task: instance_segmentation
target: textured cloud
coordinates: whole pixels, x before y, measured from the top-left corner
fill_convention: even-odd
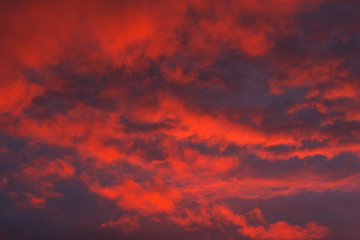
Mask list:
[[[0,239],[13,239],[265,239],[281,240],[292,239],[358,239],[360,232],[354,223],[360,210],[355,203],[359,200],[360,164],[359,25],[359,1],[316,0],[227,1],[221,2],[209,0],[161,1],[140,0],[132,1],[21,1],[0,3],[0,160],[0,213]]]

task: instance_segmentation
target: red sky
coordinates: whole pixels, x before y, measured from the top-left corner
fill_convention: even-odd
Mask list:
[[[157,1],[88,0],[34,1],[15,0],[0,2],[0,240],[51,239],[199,240],[282,240],[339,239],[358,240],[360,236],[358,225],[360,193],[360,2],[356,0],[238,0],[215,1],[211,0]]]

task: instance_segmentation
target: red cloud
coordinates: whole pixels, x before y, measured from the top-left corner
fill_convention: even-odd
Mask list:
[[[117,201],[117,203],[120,207],[125,209],[136,210],[145,215],[164,212],[169,213],[175,210],[175,204],[179,199],[181,195],[178,191],[174,189],[170,189],[163,184],[160,179],[156,180],[152,183],[148,183],[148,187],[144,188],[139,184],[129,179],[125,179],[123,184],[118,186],[105,187],[103,188],[99,186],[95,185],[90,187],[91,190],[95,192],[104,197]]]
[[[126,233],[130,233],[137,230],[141,228],[138,222],[139,217],[135,216],[123,215],[125,216],[123,216],[115,221],[109,221],[101,225],[102,228],[109,227],[119,227],[121,231]]]
[[[173,1],[100,1],[66,0],[61,2],[21,1],[1,3],[0,78],[0,189],[18,210],[61,208],[61,197],[77,192],[65,184],[74,185],[108,207],[113,203],[123,216],[101,218],[102,231],[114,226],[127,234],[143,231],[143,222],[162,222],[164,226],[175,225],[185,232],[236,229],[236,234],[252,239],[319,239],[329,237],[329,227],[311,220],[314,215],[298,221],[300,225],[292,224],[287,218],[268,223],[256,203],[284,197],[291,198],[303,194],[326,194],[330,192],[340,195],[358,191],[360,186],[359,141],[360,129],[357,34],[357,17],[351,10],[359,7],[353,2],[343,5],[336,1],[285,0],[216,2],[199,0]],[[238,209],[224,204],[234,200],[254,200],[253,211],[238,215]]]
[[[262,226],[245,228],[246,229],[239,229],[239,232],[246,236],[248,236],[253,239],[264,239],[283,240],[298,239],[296,240],[317,239],[322,239],[326,237],[328,232],[327,228],[314,223],[307,223],[305,227],[291,225],[285,222],[279,222],[269,225],[267,229]]]

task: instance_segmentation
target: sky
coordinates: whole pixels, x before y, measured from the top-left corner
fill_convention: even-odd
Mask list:
[[[359,216],[360,209],[360,0],[178,0],[66,0],[58,1],[36,0],[0,1],[0,240],[219,240],[360,240]]]

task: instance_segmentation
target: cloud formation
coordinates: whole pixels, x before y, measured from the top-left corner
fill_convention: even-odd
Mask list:
[[[353,223],[360,210],[352,201],[360,200],[360,145],[359,16],[360,3],[355,0],[343,1],[333,0],[207,1],[202,0],[168,1],[137,0],[133,1],[18,1],[0,3],[0,178],[0,200],[1,204],[0,239],[254,239],[275,240],[298,239],[357,239],[360,233]]]

